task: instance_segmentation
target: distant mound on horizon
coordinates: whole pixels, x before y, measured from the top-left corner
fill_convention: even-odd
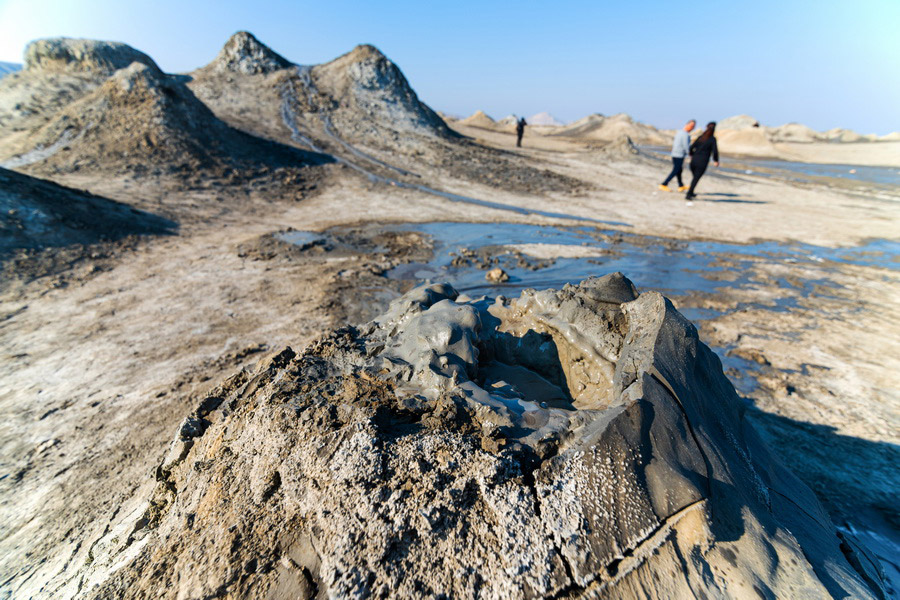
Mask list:
[[[488,115],[480,110],[478,110],[468,117],[457,122],[461,125],[490,129],[494,129],[499,124]]]
[[[736,115],[722,120],[717,123],[717,130],[725,129],[740,130],[760,127],[759,121],[752,117],[747,115]]]
[[[556,136],[610,142],[626,138],[637,144],[664,145],[671,142],[671,138],[662,133],[654,127],[646,124],[634,121],[629,115],[622,113],[608,117],[598,113],[589,115],[555,131],[551,135]]]
[[[526,122],[531,126],[537,126],[560,127],[566,124],[556,118],[548,112],[541,112],[526,118]]]
[[[900,140],[900,134],[888,134],[880,137],[874,134],[860,134],[852,130],[838,127],[822,132],[817,131],[805,125],[794,122],[776,126],[764,126],[756,119],[747,115],[738,115],[723,119],[717,123],[717,132],[732,131],[743,131],[754,129],[764,132],[767,141],[773,143],[808,143],[823,142],[846,143],[859,143],[881,141],[893,141]],[[745,136],[749,139],[756,136]]]

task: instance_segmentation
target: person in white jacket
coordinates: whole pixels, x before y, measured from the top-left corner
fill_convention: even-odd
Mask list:
[[[663,182],[659,185],[659,189],[663,191],[670,191],[668,184],[673,177],[677,178],[680,192],[689,189],[683,184],[682,175],[683,166],[685,158],[690,154],[690,133],[695,127],[696,121],[692,119],[686,123],[682,130],[678,131],[674,138],[671,154],[673,165],[672,170]]]

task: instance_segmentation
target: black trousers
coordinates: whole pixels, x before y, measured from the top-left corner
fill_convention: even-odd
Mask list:
[[[688,197],[694,195],[695,187],[705,172],[708,166],[708,160],[706,161],[692,161],[690,165],[690,169],[692,173],[692,179],[689,191],[687,193]]]
[[[517,131],[517,147],[521,147],[521,143],[523,136],[524,131]]]
[[[673,177],[677,177],[679,187],[683,186],[682,175],[683,165],[684,161],[684,157],[672,157],[673,165],[672,171],[670,173],[663,182],[663,185],[667,185]]]

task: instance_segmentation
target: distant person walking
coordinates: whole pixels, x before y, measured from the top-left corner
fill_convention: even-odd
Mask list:
[[[682,173],[684,160],[690,154],[690,133],[695,127],[696,121],[692,119],[686,123],[682,130],[678,131],[674,138],[671,154],[673,165],[672,171],[670,173],[659,187],[659,189],[667,192],[670,191],[668,184],[673,177],[676,177],[679,185],[678,191],[682,192],[687,189],[682,180]]]
[[[690,167],[692,174],[692,181],[689,189],[686,195],[686,200],[692,200],[695,196],[694,192],[697,184],[707,169],[711,156],[712,156],[715,167],[719,167],[719,158],[716,138],[714,136],[716,122],[709,122],[703,134],[690,146],[691,162]]]
[[[521,147],[521,142],[523,137],[525,126],[527,125],[526,121],[524,117],[520,117],[517,122],[516,125],[517,143],[517,147]]]

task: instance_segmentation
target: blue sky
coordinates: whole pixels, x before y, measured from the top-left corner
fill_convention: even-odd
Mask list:
[[[25,43],[38,37],[67,36],[123,41],[151,55],[165,71],[188,71],[210,61],[230,34],[244,28],[295,63],[324,63],[363,42],[376,45],[401,67],[422,99],[436,109],[463,116],[481,108],[497,119],[511,113],[527,115],[545,110],[568,122],[594,112],[609,114],[624,112],[663,128],[678,126],[687,119],[716,120],[738,113],[751,114],[769,126],[796,120],[821,130],[839,126],[882,135],[900,127],[900,0],[816,1],[620,2],[574,1],[551,3],[527,2],[391,2],[258,0],[254,1],[0,0],[0,60],[20,62]]]

